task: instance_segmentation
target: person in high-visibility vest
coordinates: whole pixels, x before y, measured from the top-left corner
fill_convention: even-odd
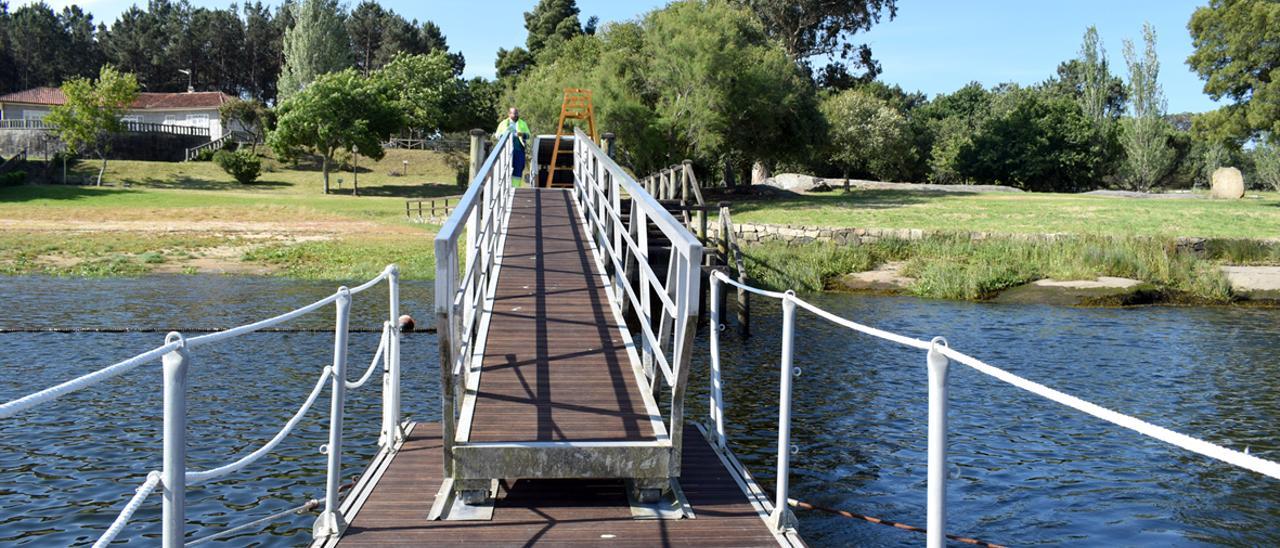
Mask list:
[[[513,133],[512,144],[513,155],[512,160],[512,184],[516,187],[522,186],[523,177],[526,161],[526,154],[527,142],[531,135],[529,128],[525,120],[521,119],[517,108],[511,107],[508,112],[508,117],[502,120],[495,131],[495,139],[500,138],[508,132]]]

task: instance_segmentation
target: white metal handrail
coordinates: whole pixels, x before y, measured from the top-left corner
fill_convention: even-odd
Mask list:
[[[475,353],[485,301],[497,285],[497,259],[511,209],[514,192],[512,185],[512,134],[506,133],[501,136],[435,238],[436,273],[435,286],[435,309],[441,373],[443,450],[447,478],[452,469],[452,454],[464,390],[471,370],[466,365]]]
[[[574,143],[574,195],[599,254],[598,265],[610,276],[610,290],[619,304],[628,303],[639,319],[641,355],[651,393],[657,393],[659,373],[671,389],[670,412],[666,422],[675,454],[679,454],[682,442],[683,404],[692,344],[697,322],[703,248],[700,242],[652,196],[580,129],[576,129]],[[657,227],[671,244],[666,277],[661,277],[649,266],[650,249],[649,226]],[[622,217],[623,195],[630,199],[630,222]],[[630,280],[633,267],[636,281]]]
[[[311,304],[265,320],[189,339],[176,332],[167,334],[164,345],[77,378],[0,405],[0,420],[84,388],[96,385],[158,359],[163,363],[164,389],[163,470],[149,472],[147,478],[94,546],[105,546],[115,539],[150,493],[161,486],[164,499],[162,522],[162,545],[168,548],[182,546],[185,538],[185,491],[187,485],[212,481],[245,468],[270,453],[290,434],[307,411],[315,404],[327,381],[331,385],[329,443],[321,448],[328,460],[324,508],[313,531],[318,538],[339,534],[346,525],[337,508],[339,483],[341,476],[342,426],[346,389],[359,389],[369,381],[380,359],[383,366],[382,425],[379,442],[384,451],[391,451],[405,437],[400,425],[399,288],[399,273],[396,265],[390,265],[376,277],[354,288],[343,288]],[[192,348],[244,335],[288,321],[330,304],[336,305],[333,364],[324,368],[314,387],[300,408],[270,440],[256,450],[225,465],[204,471],[186,470],[187,376]],[[351,296],[375,286],[383,280],[388,284],[389,321],[385,322],[379,344],[370,367],[357,382],[349,382],[346,377],[346,359]]]
[[[799,298],[791,290],[784,293],[764,290],[739,283],[717,270],[711,276],[710,347],[711,365],[709,399],[709,415],[714,428],[713,441],[718,447],[725,448],[724,410],[720,354],[720,284],[725,283],[759,295],[781,300],[783,315],[777,482],[774,501],[771,509],[774,528],[781,530],[791,527],[793,520],[787,509],[790,453],[791,379],[798,371],[792,364],[795,312],[797,306],[836,324],[858,332],[926,352],[926,361],[929,390],[927,488],[927,546],[941,548],[945,541],[946,496],[947,380],[949,361],[953,360],[1015,387],[1141,434],[1195,453],[1280,480],[1280,463],[1264,459],[1182,434],[1103,407],[1015,375],[951,348],[941,336],[927,341],[900,335],[841,318]]]

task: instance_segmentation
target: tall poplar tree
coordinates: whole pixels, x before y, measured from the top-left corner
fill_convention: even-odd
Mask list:
[[[1146,23],[1143,27],[1144,50],[1140,57],[1132,41],[1126,40],[1124,44],[1124,54],[1129,71],[1129,104],[1131,117],[1125,120],[1125,129],[1122,142],[1126,157],[1126,168],[1124,176],[1129,185],[1136,190],[1147,191],[1166,174],[1174,159],[1175,151],[1169,146],[1168,137],[1171,129],[1165,118],[1167,103],[1158,80],[1159,62],[1156,50],[1156,34],[1152,24]]]
[[[284,63],[278,84],[278,99],[282,102],[321,75],[351,67],[351,51],[347,32],[344,24],[345,16],[336,0],[303,0],[294,6],[293,16],[294,24],[284,35]]]

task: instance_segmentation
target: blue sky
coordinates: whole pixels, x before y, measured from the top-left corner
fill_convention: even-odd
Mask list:
[[[1053,2],[1038,0],[988,0],[965,2],[937,0],[899,0],[898,18],[880,24],[858,39],[869,42],[885,70],[880,79],[935,96],[976,80],[988,86],[1003,82],[1036,83],[1052,75],[1058,63],[1076,55],[1084,29],[1090,24],[1097,25],[1114,71],[1123,72],[1122,40],[1139,40],[1144,20],[1156,25],[1162,70],[1161,79],[1171,112],[1199,112],[1215,108],[1215,103],[1202,92],[1202,83],[1184,62],[1193,49],[1185,26],[1194,8],[1205,1],[1171,0],[1077,0]],[[467,76],[493,77],[493,62],[497,48],[524,45],[523,13],[536,3],[532,0],[473,0],[464,2],[435,0],[384,0],[381,4],[410,19],[433,20],[442,27],[452,48],[462,51],[467,61]],[[632,19],[667,2],[663,1],[577,0],[584,17],[597,14],[602,22]],[[92,12],[99,21],[113,21],[133,0],[83,0],[76,3]],[[231,3],[227,0],[192,0],[194,5],[223,7]],[[49,1],[55,8],[70,3],[64,0]]]

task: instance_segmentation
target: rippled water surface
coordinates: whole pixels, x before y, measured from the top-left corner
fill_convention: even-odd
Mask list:
[[[1279,545],[1280,489],[1277,483],[1142,438],[952,364],[950,531],[1006,544],[1172,545]],[[1280,459],[1280,359],[1275,352],[1280,311],[1226,308],[1081,309],[967,304],[898,298],[827,295],[813,300],[841,315],[921,338],[944,334],[953,346],[1026,377],[1154,423],[1272,459]],[[792,496],[807,502],[924,525],[926,384],[923,354],[834,328],[802,312],[796,335],[800,377],[796,380]],[[65,545],[91,543],[111,521],[148,470],[160,468],[161,378],[158,363],[0,423],[0,544]],[[5,278],[8,301],[0,315],[0,327],[142,327],[176,329],[242,324],[311,302],[333,290],[333,284],[262,278],[177,276],[102,280]],[[266,442],[297,408],[332,355],[332,335],[325,333],[260,333],[195,351],[191,379],[189,465],[198,470],[222,464]],[[193,539],[295,505],[323,494],[327,393],[277,452],[238,474],[188,492],[189,533]],[[772,489],[777,413],[778,306],[757,300],[754,336],[744,342],[727,330],[724,357],[730,443],[767,490]],[[0,400],[10,399],[161,344],[164,333],[100,334],[0,333]],[[408,334],[403,346],[405,412],[419,421],[439,419],[435,336]],[[923,537],[891,528],[801,512],[801,533],[813,545],[916,545]],[[379,420],[378,388],[374,382],[349,396],[344,454],[348,478],[360,472],[374,452]],[[309,540],[312,516],[300,516],[230,540],[226,545],[298,546]],[[153,494],[120,538],[149,546],[159,538],[160,497]],[[386,294],[381,286],[355,298],[352,326],[376,329],[385,314]],[[691,413],[705,413],[706,345],[700,337],[692,375]],[[407,283],[402,292],[404,310],[426,320],[430,315],[430,283]],[[350,378],[362,372],[377,345],[377,333],[353,334]],[[295,322],[298,327],[332,328],[332,308]]]

